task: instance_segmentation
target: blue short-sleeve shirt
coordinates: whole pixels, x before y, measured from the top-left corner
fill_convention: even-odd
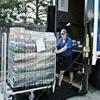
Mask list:
[[[66,45],[67,46],[67,50],[62,53],[63,56],[71,56],[73,54],[72,49],[72,42],[71,38],[67,37],[65,41],[63,43],[63,39],[59,39],[57,43],[57,49],[61,49],[62,48]]]

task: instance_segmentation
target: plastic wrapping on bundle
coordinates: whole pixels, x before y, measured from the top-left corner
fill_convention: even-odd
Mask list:
[[[29,86],[31,85],[36,86],[46,84],[50,84],[54,79],[55,72],[56,66],[55,62],[56,58],[55,53],[54,54],[53,50],[55,46],[55,41],[56,41],[53,33],[49,33],[43,32],[45,33],[39,32],[30,31],[22,29],[22,30],[24,31],[20,31],[21,29],[18,29],[18,35],[18,36],[16,35],[17,31],[11,29],[11,34],[9,35],[8,46],[8,78],[9,82],[12,87],[12,88],[23,87]],[[37,52],[36,40],[40,38],[42,38],[44,42],[45,46],[45,50],[42,52]]]

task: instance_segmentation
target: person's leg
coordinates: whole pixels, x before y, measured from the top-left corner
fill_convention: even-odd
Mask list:
[[[63,79],[63,77],[64,71],[62,70],[61,69],[59,76],[59,80],[58,84],[60,87]]]
[[[69,75],[69,83],[72,84],[74,75],[73,76],[73,72],[70,72]]]
[[[74,76],[73,71],[73,67],[72,65],[70,69],[69,67],[69,83],[72,84]],[[72,64],[72,57],[69,57],[68,61],[69,59],[69,63],[68,63],[70,67],[70,64]]]

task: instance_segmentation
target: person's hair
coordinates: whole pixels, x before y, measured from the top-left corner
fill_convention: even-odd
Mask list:
[[[61,33],[67,33],[67,30],[63,28],[62,30],[61,28]]]
[[[69,32],[68,32],[65,28],[61,29],[60,35],[61,34],[64,33],[62,34],[67,34],[68,38],[69,36]]]

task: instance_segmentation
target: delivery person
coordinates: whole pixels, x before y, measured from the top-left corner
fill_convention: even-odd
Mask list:
[[[60,68],[60,72],[58,85],[61,86],[61,81],[62,83],[64,71],[68,69],[69,75],[69,85],[72,86],[73,76],[73,68],[71,67],[72,68],[67,68],[71,66],[70,65],[72,62],[72,53],[73,55],[72,48],[72,41],[70,37],[69,37],[67,32],[66,29],[62,29],[60,34],[61,36],[62,37],[58,40],[57,44],[56,48],[57,47],[55,51],[55,53],[59,55],[58,58],[59,56],[59,61],[58,61]]]

